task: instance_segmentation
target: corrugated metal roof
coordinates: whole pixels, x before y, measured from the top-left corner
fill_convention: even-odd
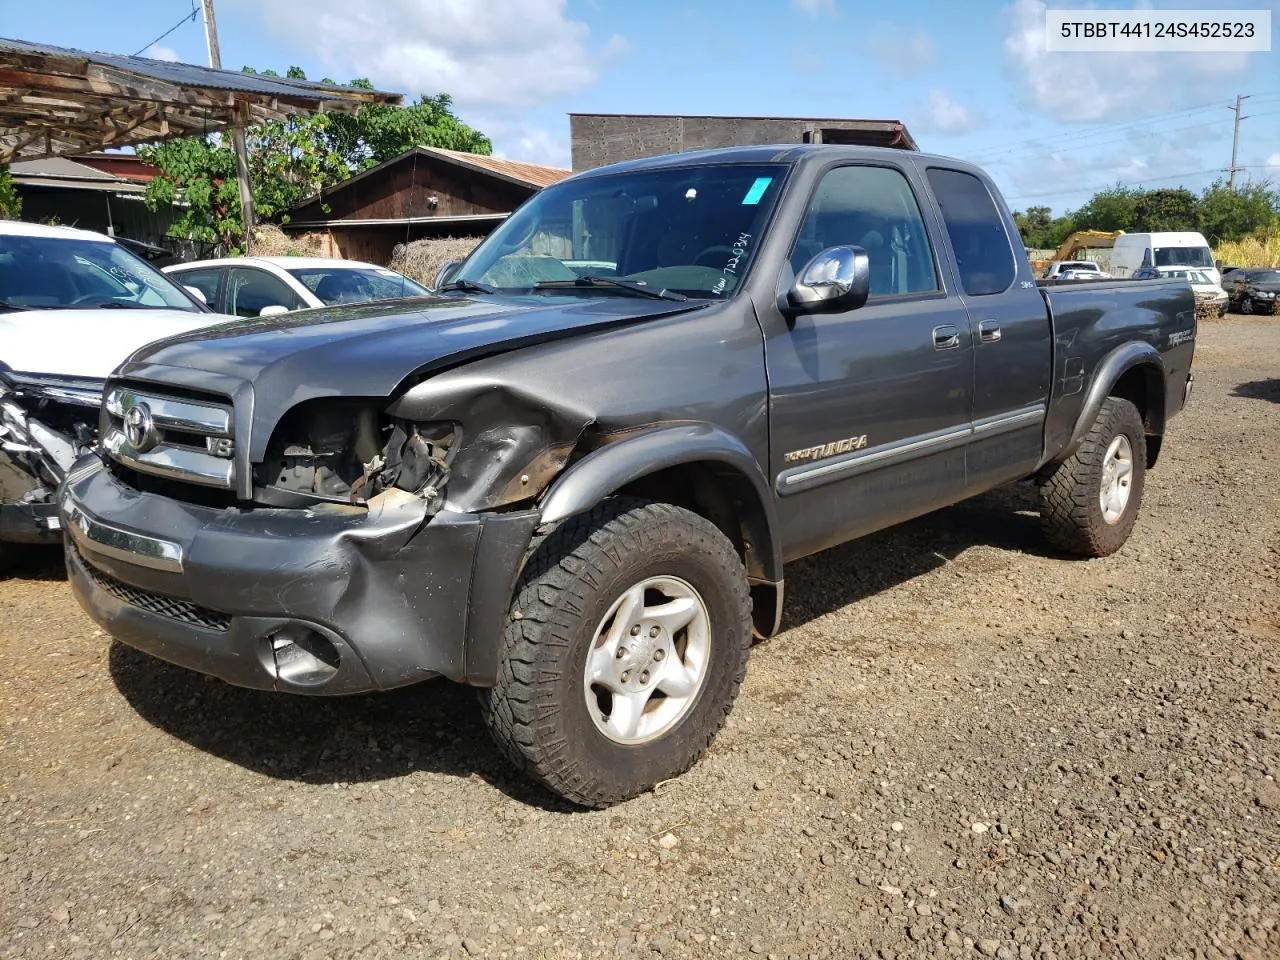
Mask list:
[[[442,156],[462,165],[472,167],[489,173],[493,173],[529,186],[539,189],[553,184],[571,175],[572,171],[565,169],[544,166],[485,155],[421,146],[420,149],[428,153]]]
[[[268,96],[313,98],[326,101],[343,99],[352,95],[400,103],[401,95],[347,86],[209,68],[190,64],[60,47],[0,37],[0,54],[8,53],[84,61],[136,73],[155,80],[179,85]]]
[[[14,176],[39,177],[53,177],[67,179],[114,181],[117,177],[64,157],[48,158],[15,162],[10,165],[10,171]]]
[[[370,103],[401,103],[401,95],[367,89],[208,68],[189,64],[79,50],[0,37],[0,161],[81,153],[108,146],[121,147],[181,136],[204,135],[230,125],[249,125],[319,111],[350,111]]]

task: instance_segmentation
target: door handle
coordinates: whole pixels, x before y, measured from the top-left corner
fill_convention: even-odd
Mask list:
[[[986,343],[993,343],[1001,341],[1002,335],[998,321],[992,319],[984,320],[979,323],[979,333],[981,342]]]
[[[948,324],[935,327],[932,332],[935,350],[945,350],[958,348],[960,342],[960,336],[959,327]]]

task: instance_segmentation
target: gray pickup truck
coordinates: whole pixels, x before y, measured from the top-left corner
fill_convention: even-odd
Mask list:
[[[1103,283],[1039,289],[1005,205],[983,172],[959,161],[900,151],[821,146],[758,146],[665,156],[594,170],[545,189],[503,223],[431,297],[249,320],[169,339],[137,351],[106,383],[100,453],[76,463],[59,493],[71,583],[83,607],[115,638],[156,656],[246,687],[319,695],[384,690],[439,676],[481,688],[482,713],[511,760],[562,796],[585,806],[608,806],[683,772],[705,751],[727,716],[745,673],[751,639],[779,629],[785,563],[1011,482],[1036,478],[1048,540],[1067,554],[1107,556],[1128,539],[1169,420],[1187,400],[1196,327],[1192,290],[1184,283]]]

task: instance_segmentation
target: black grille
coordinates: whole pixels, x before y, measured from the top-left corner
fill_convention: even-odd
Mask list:
[[[166,618],[188,624],[222,632],[229,630],[231,619],[229,615],[205,608],[191,602],[159,595],[130,586],[95,568],[82,557],[77,555],[80,564],[90,578],[100,587],[120,601]]]

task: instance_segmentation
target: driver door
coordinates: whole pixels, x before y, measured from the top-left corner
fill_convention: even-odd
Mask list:
[[[908,172],[895,166],[845,165],[826,170],[814,190],[781,282],[783,288],[814,254],[830,246],[851,245],[866,249],[871,271],[870,296],[865,306],[842,313],[805,314],[788,319],[772,303],[765,308],[766,358],[770,388],[771,465],[787,558],[799,557],[963,498],[974,370],[973,346],[966,307],[954,290],[948,290]]]

